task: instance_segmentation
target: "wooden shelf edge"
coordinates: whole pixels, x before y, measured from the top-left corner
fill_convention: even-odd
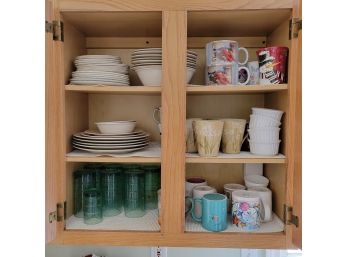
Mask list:
[[[160,163],[161,161],[160,157],[109,157],[105,156],[99,157],[71,157],[67,156],[66,158],[66,162],[89,162],[110,163]]]
[[[286,235],[284,232],[255,234],[249,233],[217,233],[187,232],[179,234],[166,234],[159,232],[121,231],[78,231],[66,230],[62,232],[61,238],[58,239],[61,244],[72,244],[76,245],[85,244],[101,245],[128,246],[150,246],[157,245],[161,246],[194,247],[214,247],[255,248],[264,249],[268,248],[277,249],[286,249]]]
[[[286,162],[285,158],[234,158],[217,158],[219,157],[213,158],[193,157],[187,157],[186,159],[186,163],[199,163],[214,164],[212,163],[221,164],[225,164],[229,163],[233,164],[234,163],[238,164],[249,163],[255,163],[282,164]]]
[[[268,93],[287,90],[288,88],[288,84],[284,84],[278,85],[280,84],[276,85],[247,85],[243,86],[237,85],[212,86],[198,85],[188,85],[187,88],[187,94],[243,94],[247,93],[251,94],[256,93]]]
[[[65,85],[65,90],[68,91],[78,92],[93,93],[102,93],[121,94],[161,94],[161,87],[157,86],[111,86],[89,85]]]

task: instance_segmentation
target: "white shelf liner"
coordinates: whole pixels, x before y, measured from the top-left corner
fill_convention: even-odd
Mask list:
[[[286,157],[282,154],[280,154],[273,156],[268,156],[251,154],[251,153],[246,151],[242,151],[238,154],[228,154],[220,152],[219,153],[217,157],[205,157],[208,158],[218,158],[235,159],[246,158],[246,159],[265,158],[270,159],[268,158],[279,159],[283,159]],[[186,156],[187,158],[198,157],[196,158],[201,157],[197,154],[199,153],[186,153]]]
[[[98,224],[92,225],[87,225],[83,223],[83,218],[78,218],[72,215],[66,222],[66,229],[71,230],[77,229],[82,230],[120,230],[143,231],[160,231],[160,227],[158,223],[158,210],[157,209],[153,210],[148,210],[144,217],[138,218],[129,218],[125,216],[124,212],[116,216],[110,217],[104,217],[102,222]]]
[[[255,231],[244,231],[240,230],[237,226],[231,223],[232,219],[231,215],[228,216],[228,226],[226,230],[219,232],[220,233],[229,233],[233,232],[242,233],[271,233],[280,232],[284,231],[284,224],[280,219],[274,212],[273,214],[273,218],[272,222],[262,223],[260,229]],[[185,231],[188,232],[212,232],[203,228],[201,224],[197,222],[192,219],[191,214],[190,214],[186,216]]]
[[[99,157],[103,156],[120,157],[160,157],[161,151],[160,143],[158,142],[151,142],[148,147],[142,150],[137,151],[128,153],[120,154],[106,154],[92,153],[84,151],[78,150],[74,150],[66,155],[68,157]]]

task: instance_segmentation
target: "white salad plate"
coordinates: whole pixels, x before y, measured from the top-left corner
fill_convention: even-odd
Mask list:
[[[133,135],[140,134],[145,134],[144,131],[140,130],[137,130],[129,133],[117,134],[112,134],[100,133],[99,131],[87,130],[82,133],[88,134],[92,136],[115,136],[126,135],[130,135],[135,134]]]
[[[75,137],[73,140],[73,142],[80,144],[99,145],[114,145],[133,144],[137,144],[149,142],[149,138],[140,139],[132,140],[116,140],[118,141],[112,140],[88,140],[80,139]]]
[[[134,135],[116,136],[97,136],[93,137],[93,139],[100,140],[116,140],[114,141],[121,140],[130,140],[141,139],[149,137],[149,134],[142,134],[138,135]],[[81,134],[81,132],[76,134],[75,133],[74,137],[82,139],[86,139],[91,140],[92,137]]]

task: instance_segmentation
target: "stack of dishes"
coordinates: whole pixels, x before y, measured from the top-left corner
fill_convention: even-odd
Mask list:
[[[253,154],[264,155],[268,155],[270,156],[278,154],[280,141],[279,136],[281,122],[281,118],[283,114],[283,111],[264,108],[257,108],[253,107],[252,110],[252,115],[250,115],[250,122],[248,132],[250,137],[249,141],[250,147],[250,152]]]
[[[146,48],[144,49],[139,49],[134,51],[131,57],[132,69],[135,70],[141,81],[145,86],[160,86],[161,82],[162,66],[162,48]],[[197,61],[197,55],[195,52],[187,50],[187,84],[190,81],[196,69]]]
[[[72,72],[72,77],[70,81],[71,84],[82,85],[121,85],[129,85],[128,65],[121,62],[121,58],[117,56],[107,55],[83,55],[77,57],[74,62],[77,69],[75,72]]]
[[[81,150],[94,153],[124,153],[131,152],[143,149],[149,145],[149,134],[146,133],[140,130],[134,130],[136,122],[134,121],[114,121],[112,122],[102,122],[96,123],[99,129],[102,133],[96,131],[92,131],[88,130],[83,132],[78,133],[73,135],[72,144],[75,149]]]

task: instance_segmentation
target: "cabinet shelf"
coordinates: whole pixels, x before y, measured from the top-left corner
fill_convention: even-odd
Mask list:
[[[194,85],[187,85],[187,94],[195,94],[200,95],[209,94],[245,94],[264,93],[268,93],[287,90],[288,88],[288,84],[283,84],[279,85],[256,85],[238,86],[234,85],[216,86]],[[68,91],[90,93],[122,94],[139,95],[157,95],[161,94],[161,87],[157,86],[114,86],[92,85],[72,85],[68,84],[70,85],[65,85],[65,90]]]
[[[83,223],[83,218],[78,218],[72,215],[66,222],[66,229],[69,230],[118,230],[123,231],[127,230],[132,231],[159,231],[160,227],[158,223],[158,209],[154,210],[148,210],[144,217],[136,218],[129,218],[125,216],[124,212],[116,216],[110,217],[104,217],[102,222],[98,224],[92,225],[87,225]]]
[[[250,232],[242,231],[237,227],[231,223],[232,218],[230,214],[228,217],[228,228],[220,233],[251,233],[255,234],[262,233],[272,233],[283,232],[284,230],[284,224],[277,215],[273,213],[273,220],[269,222],[263,223],[261,225],[260,229],[255,231]],[[186,218],[185,229],[186,232],[212,232],[207,230],[202,227],[201,223],[195,222],[189,214]]]
[[[264,93],[268,93],[287,90],[288,88],[288,84],[280,84],[276,85],[242,85],[244,86],[236,85],[213,86],[195,85],[188,85],[187,90],[187,94],[198,94],[196,95],[202,94],[200,95],[209,94],[245,94]]]
[[[138,151],[129,153],[121,154],[107,154],[109,155],[101,154],[91,153],[78,150],[74,150],[66,155],[66,162],[98,162],[105,163],[109,162],[116,163],[161,163],[160,154],[161,150],[160,143],[152,142],[149,146],[143,150]]]
[[[245,152],[243,151],[238,154],[229,154],[221,153],[221,151],[217,157],[201,157],[197,154],[194,154],[190,153],[186,154],[186,163],[284,163],[286,162],[286,158],[283,154],[279,154],[275,156],[268,156],[256,155],[249,153],[251,152]]]
[[[120,94],[145,95],[157,95],[161,94],[161,87],[157,86],[114,86],[92,85],[65,85],[65,90],[68,91],[80,92],[89,93],[99,93]]]

